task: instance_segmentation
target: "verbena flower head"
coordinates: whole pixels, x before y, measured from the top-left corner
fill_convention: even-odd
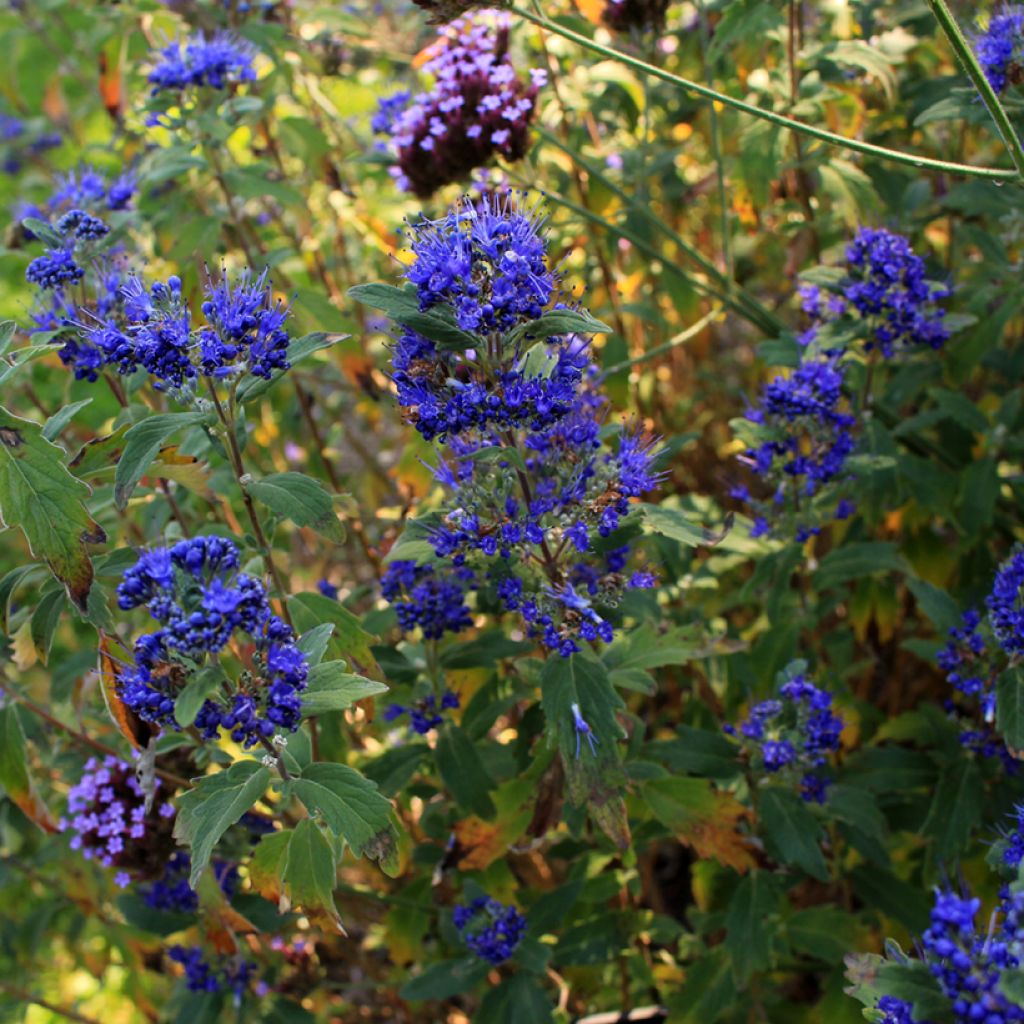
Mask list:
[[[846,461],[855,448],[855,419],[842,396],[843,368],[837,356],[818,355],[804,359],[790,375],[775,377],[763,390],[759,403],[747,411],[746,420],[753,425],[742,432],[750,444],[741,460],[768,486],[769,498],[753,502],[757,515],[753,532],[755,536],[774,530],[793,532],[800,541],[820,531],[820,523],[831,514],[844,519],[853,509],[842,503],[837,504],[834,490],[815,500],[825,485],[842,478]],[[739,486],[732,495],[751,502],[748,488]]]
[[[178,728],[174,715],[175,701],[192,670],[224,650],[233,639],[245,643],[251,666],[242,673],[231,693],[207,698],[194,721],[205,738],[215,739],[222,729],[247,747],[273,735],[279,729],[294,732],[301,722],[301,691],[305,689],[308,669],[306,658],[295,644],[292,630],[272,610],[262,582],[238,570],[238,549],[232,542],[216,536],[202,536],[143,553],[118,586],[119,607],[126,610],[144,605],[161,629],[139,637],[134,646],[135,669],[125,674],[118,684],[123,701],[144,720],[172,729]]]
[[[87,859],[95,859],[104,866],[118,869],[114,880],[122,887],[126,886],[134,872],[151,870],[154,860],[161,861],[171,840],[171,819],[175,813],[173,805],[160,799],[161,781],[154,780],[156,797],[150,810],[146,811],[146,794],[131,765],[113,756],[108,756],[101,760],[93,758],[86,763],[81,779],[69,792],[66,816],[59,821],[58,828],[72,833],[70,845]]]
[[[466,592],[474,583],[472,571],[418,564],[414,561],[398,560],[389,565],[381,581],[382,593],[395,609],[402,630],[409,633],[420,627],[426,639],[438,639],[446,632],[457,633],[472,625],[470,611],[465,602]]]
[[[989,83],[996,92],[1002,93],[1012,84],[1018,84],[1022,75],[1021,55],[1024,44],[1024,5],[1006,5],[999,13],[992,14],[984,31],[977,34],[974,39],[974,51]]]
[[[513,161],[521,158],[526,150],[538,89],[547,80],[544,72],[532,71],[528,84],[518,77],[508,54],[508,17],[492,14],[485,17],[461,18],[445,28],[422,70],[434,80],[429,90],[413,95],[404,92],[383,100],[372,124],[374,131],[388,137],[397,162],[391,171],[399,187],[424,199],[446,184],[461,181],[499,155]]]
[[[519,945],[527,926],[527,919],[514,906],[505,906],[495,899],[487,897],[478,897],[467,905],[459,905],[454,910],[453,921],[467,947],[480,958],[494,965],[501,964],[511,956]]]
[[[208,87],[220,90],[234,84],[254,80],[256,76],[253,62],[256,51],[248,42],[226,32],[211,34],[199,33],[186,40],[175,40],[160,50],[148,75],[152,96],[167,91],[179,92],[188,88]]]
[[[250,986],[257,969],[256,964],[238,955],[230,956],[214,953],[208,953],[198,946],[188,947],[173,945],[168,952],[169,958],[183,967],[186,986],[190,991],[211,993],[230,992],[238,1004]]]
[[[806,676],[806,664],[794,661],[782,672],[778,697],[755,704],[744,721],[737,727],[726,725],[725,732],[740,738],[751,759],[753,767],[770,775],[781,773],[798,781],[804,800],[820,803],[825,801],[830,780],[819,770],[828,763],[827,755],[839,751],[843,720],[832,709],[832,695],[809,681]]]
[[[615,31],[625,33],[650,30],[659,31],[664,27],[669,4],[667,0],[607,0],[601,14],[603,22]]]
[[[383,715],[384,721],[391,722],[408,715],[410,731],[423,736],[444,724],[444,711],[451,710],[460,707],[459,695],[447,689],[443,692],[439,702],[435,694],[429,694],[409,705],[393,703],[386,708]]]

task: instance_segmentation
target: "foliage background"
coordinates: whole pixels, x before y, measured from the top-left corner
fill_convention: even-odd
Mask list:
[[[10,793],[0,804],[0,1012],[5,1020],[198,1020],[565,1021],[588,1013],[659,1004],[673,1021],[859,1021],[862,1007],[844,994],[844,956],[897,938],[906,948],[927,924],[930,887],[953,874],[994,898],[985,852],[1020,795],[1021,780],[963,750],[942,705],[950,691],[933,658],[960,609],[979,602],[1020,531],[1022,201],[1018,184],[872,157],[789,132],[577,45],[513,14],[516,64],[549,67],[528,157],[494,175],[547,195],[552,255],[589,309],[615,329],[594,342],[615,407],[666,439],[661,506],[718,532],[733,512],[732,529],[716,546],[651,531],[642,544],[661,585],[628,608],[630,625],[602,657],[618,683],[630,844],[624,850],[560,799],[537,700],[542,654],[496,621],[441,644],[443,677],[463,698],[457,729],[409,744],[367,701],[321,722],[321,757],[361,769],[394,804],[400,835],[396,878],[347,853],[333,892],[347,934],[299,913],[286,920],[247,887],[238,906],[260,931],[242,940],[259,960],[274,933],[315,937],[315,961],[289,974],[278,959],[266,975],[289,984],[245,1009],[188,996],[159,952],[168,924],[132,914],[105,873],[68,854],[66,838],[41,832]],[[53,172],[86,160],[113,172],[135,162],[142,191],[129,231],[153,277],[176,271],[194,293],[204,265],[270,265],[278,293],[294,297],[294,331],[350,335],[304,362],[249,410],[251,473],[304,472],[335,493],[346,539],[338,544],[282,520],[272,542],[293,594],[311,594],[326,577],[375,644],[365,671],[407,696],[429,652],[400,633],[376,586],[382,558],[432,489],[428,451],[389,400],[386,325],[344,294],[353,284],[395,278],[404,216],[443,213],[459,185],[422,204],[395,191],[367,125],[379,99],[414,77],[419,54],[435,35],[418,10],[398,1],[347,5],[300,0],[245,15],[213,4],[39,0],[0,13],[7,110],[60,128],[61,148],[0,181],[0,207],[45,198]],[[543,17],[676,74],[836,134],[936,160],[1009,168],[1003,145],[925,2],[677,2],[660,37],[615,37],[599,24],[599,2],[544,4]],[[766,379],[796,358],[796,275],[818,263],[835,264],[859,224],[898,229],[954,291],[948,306],[962,328],[941,353],[891,368],[877,393],[857,515],[804,546],[750,537],[743,508],[728,496],[743,446],[729,425]],[[75,613],[15,528],[3,533],[1,599],[6,729],[22,729],[35,794],[56,818],[93,741],[127,753],[101,697],[95,626]],[[835,800],[793,822],[761,805],[721,727],[773,692],[775,675],[797,656],[835,693],[845,720]],[[145,62],[152,46],[190,26],[232,23],[260,48],[259,80],[203,124],[205,140],[144,126]],[[1,376],[3,406],[36,422],[77,405],[58,438],[69,457],[126,421],[112,394],[72,378],[49,353]],[[114,450],[101,450],[88,470],[89,508],[110,539],[94,551],[97,592],[109,596],[134,547],[175,533],[170,501],[149,473],[122,512],[113,503]],[[481,890],[519,905],[530,918],[529,942],[510,967],[466,973],[449,907]],[[237,525],[241,498],[227,464],[187,434],[160,455],[160,473],[192,522]],[[34,250],[11,215],[0,260],[0,310],[22,324],[32,297],[23,275]],[[335,614],[326,600],[308,599],[307,625]]]

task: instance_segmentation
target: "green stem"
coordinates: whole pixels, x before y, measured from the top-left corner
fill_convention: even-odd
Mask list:
[[[888,161],[913,167],[993,180],[1017,180],[1020,176],[1017,170],[974,166],[913,155],[842,136],[759,107],[661,69],[613,48],[605,46],[581,34],[517,6],[511,5],[506,9],[522,18],[596,53],[663,80],[704,98],[719,102],[742,112],[826,143]]]
[[[615,364],[604,371],[605,375],[612,375],[664,354],[689,341],[722,313],[723,307],[717,306],[695,323],[663,344],[644,352],[639,355]]]
[[[971,46],[949,8],[944,0],[928,0],[929,5],[964,68],[976,87],[998,130],[1017,170],[1017,175],[1024,181],[1024,151],[1020,138],[1014,129],[1006,110],[982,69]]]

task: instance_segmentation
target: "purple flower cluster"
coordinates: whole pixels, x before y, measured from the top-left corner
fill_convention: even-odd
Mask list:
[[[147,814],[145,792],[131,765],[113,756],[108,756],[101,761],[94,758],[87,761],[81,779],[68,793],[67,815],[57,823],[61,831],[72,831],[71,848],[80,851],[85,859],[95,859],[105,866],[119,869],[114,881],[124,888],[131,879],[130,870],[144,863],[153,849],[160,850],[164,843],[170,841],[169,819],[175,815],[174,806],[167,802],[155,803]],[[161,783],[155,779],[154,786],[159,791]]]
[[[405,416],[426,438],[442,440],[447,450],[434,472],[448,496],[429,538],[437,557],[457,572],[404,566],[393,574],[405,587],[426,586],[422,597],[400,612],[405,626],[428,623],[435,634],[468,624],[459,590],[474,587],[524,619],[529,634],[566,657],[580,649],[580,643],[612,640],[612,625],[607,615],[628,589],[653,587],[655,578],[647,571],[627,571],[629,548],[612,537],[630,513],[633,501],[657,485],[662,474],[653,468],[659,446],[634,428],[603,432],[605,402],[595,386],[588,341],[576,335],[529,337],[528,325],[549,311],[557,280],[545,261],[544,219],[536,208],[523,208],[512,194],[458,207],[440,220],[419,225],[413,231],[413,261],[405,276],[416,286],[421,309],[451,319],[480,342],[456,353],[409,331],[401,336],[393,353],[394,381]]]
[[[382,595],[394,606],[401,629],[408,633],[420,627],[426,639],[438,639],[446,632],[457,633],[472,625],[470,611],[465,602],[466,589],[473,586],[473,573],[466,569],[419,565],[414,561],[400,560],[390,564],[381,581]]]
[[[374,131],[389,138],[397,162],[390,170],[399,187],[424,199],[444,185],[462,180],[498,155],[514,161],[524,156],[539,87],[547,81],[544,71],[532,71],[528,85],[518,77],[508,54],[509,22],[504,15],[477,18],[463,17],[441,30],[440,37],[423,69],[434,81],[430,89],[414,96],[405,91],[383,100],[371,124]]]
[[[753,501],[745,484],[732,489],[732,496],[752,503],[757,512],[752,533],[755,537],[770,532],[778,521],[783,519],[801,541],[820,531],[823,503],[814,500],[823,486],[842,477],[845,462],[854,449],[856,418],[848,411],[842,395],[843,369],[838,357],[821,355],[805,358],[790,376],[778,376],[765,387],[758,406],[748,410],[746,419],[756,427],[749,432],[751,444],[742,459],[772,490],[767,501]],[[849,502],[840,501],[832,510],[830,493],[825,504],[836,518],[847,518],[853,510]]]
[[[453,912],[453,921],[467,947],[480,958],[494,965],[501,964],[511,956],[519,944],[527,927],[527,919],[514,906],[506,906],[491,897],[478,897],[466,905],[458,905]]]
[[[9,175],[16,175],[27,160],[62,144],[62,137],[59,133],[45,130],[41,131],[17,117],[4,113],[0,113],[0,170]]]
[[[460,707],[459,695],[446,689],[439,702],[434,694],[430,694],[408,706],[395,703],[390,704],[383,714],[384,721],[391,722],[408,714],[410,721],[409,728],[421,736],[443,725],[444,719],[442,712]]]
[[[974,51],[989,83],[996,92],[1003,93],[1010,84],[1017,85],[1021,79],[1021,47],[1024,42],[1024,7],[1016,4],[1005,6],[1000,13],[992,15],[985,30],[977,34],[974,40]]]
[[[231,992],[235,1001],[238,1004],[249,987],[257,969],[256,964],[239,956],[209,955],[200,946],[186,947],[175,945],[168,952],[169,958],[183,967],[186,986],[190,991],[212,993]]]
[[[945,321],[945,311],[936,303],[950,295],[949,287],[927,281],[924,261],[914,253],[907,238],[884,229],[861,228],[846,250],[846,275],[837,286],[837,292],[825,300],[817,286],[804,286],[801,290],[803,311],[811,317],[811,329],[803,337],[805,342],[816,337],[820,327],[828,322],[849,319],[859,320],[867,329],[869,335],[863,339],[865,351],[879,350],[884,358],[892,358],[898,350],[924,345],[934,349],[941,348],[951,335]]]
[[[152,96],[167,91],[178,92],[191,87],[209,87],[215,89],[226,89],[229,85],[256,79],[253,61],[256,51],[249,43],[229,33],[219,32],[209,36],[200,33],[185,41],[176,40],[161,49],[148,75]]]
[[[751,754],[753,766],[770,774],[784,772],[799,779],[802,797],[809,802],[824,803],[830,780],[819,771],[827,762],[827,755],[839,750],[843,719],[832,711],[832,694],[807,681],[804,662],[794,662],[785,668],[778,698],[757,703],[738,728],[727,724],[724,729],[728,734],[741,737]]]
[[[175,701],[190,672],[209,657],[218,655],[238,633],[248,635],[253,644],[251,669],[247,669],[229,694],[205,700],[194,722],[205,738],[215,739],[222,728],[247,747],[268,739],[278,729],[295,732],[301,721],[301,691],[305,689],[308,669],[306,658],[295,644],[292,630],[272,610],[263,583],[238,570],[238,549],[231,541],[215,536],[202,536],[143,553],[118,586],[119,606],[126,611],[144,604],[161,629],[138,637],[134,646],[135,668],[120,680],[121,699],[144,720],[176,729]]]
[[[97,168],[83,164],[77,168],[56,177],[55,189],[48,202],[48,209],[54,214],[73,208],[82,208],[89,210],[121,211],[128,207],[137,190],[137,180],[134,172],[128,169],[109,181]]]
[[[659,31],[664,27],[669,4],[668,0],[606,0],[601,16],[604,23],[615,32],[625,33],[648,30]]]

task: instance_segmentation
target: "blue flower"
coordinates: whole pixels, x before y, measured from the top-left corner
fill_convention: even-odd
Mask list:
[[[468,904],[457,906],[453,913],[453,921],[467,947],[480,958],[494,965],[501,964],[511,956],[520,943],[527,926],[527,919],[514,907],[504,905],[491,897],[478,897]]]
[[[581,738],[585,736],[592,755],[596,756],[596,748],[597,740],[591,727],[583,717],[578,703],[573,702],[570,708],[572,715],[574,728],[576,736],[576,759],[579,759],[581,747]]]
[[[230,84],[255,80],[253,61],[256,51],[249,43],[229,33],[220,32],[210,36],[200,33],[185,41],[175,40],[159,51],[159,59],[154,64],[148,75],[152,96],[166,90],[179,92],[187,88],[207,86],[216,89],[224,89]]]
[[[989,83],[996,92],[1004,92],[1009,84],[1018,82],[1021,73],[1020,60],[1021,45],[1024,40],[1024,8],[1019,5],[1007,5],[1000,13],[992,15],[985,30],[974,38],[974,51]]]
[[[410,720],[409,727],[412,732],[423,736],[444,724],[444,717],[442,712],[459,707],[460,703],[458,695],[447,689],[443,692],[439,703],[435,694],[430,694],[407,705],[392,703],[386,708],[383,716],[385,721],[390,723],[408,714]]]
[[[986,600],[990,622],[998,644],[1008,656],[1016,657],[1024,653],[1024,600],[1021,589],[1024,584],[1024,548],[1017,551],[1001,566],[994,579],[992,589]]]
[[[409,633],[419,627],[426,639],[438,639],[446,632],[457,633],[473,625],[470,610],[465,602],[466,592],[473,586],[473,574],[464,569],[440,570],[432,565],[418,565],[415,561],[399,560],[389,564],[381,582],[383,596],[394,606],[402,630]]]
[[[76,261],[70,248],[56,248],[49,251],[31,261],[26,271],[26,280],[37,285],[44,290],[54,289],[81,281],[85,274],[84,270]]]
[[[236,1003],[240,1002],[256,972],[256,964],[239,956],[226,956],[222,954],[207,954],[200,946],[186,947],[175,945],[168,950],[169,958],[184,968],[186,986],[190,991],[215,993],[220,992],[231,992]]]

